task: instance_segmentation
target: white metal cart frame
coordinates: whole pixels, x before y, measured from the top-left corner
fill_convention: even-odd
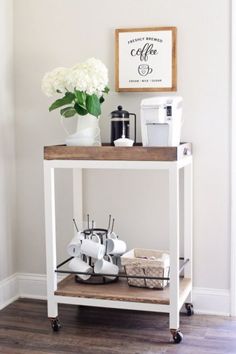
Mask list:
[[[46,243],[47,273],[47,285],[48,317],[51,319],[57,319],[58,315],[58,303],[90,306],[107,307],[122,309],[139,310],[169,313],[169,327],[173,336],[179,333],[179,312],[184,303],[192,303],[192,156],[186,156],[177,161],[129,161],[87,160],[44,160],[45,209]],[[167,170],[169,178],[169,237],[170,267],[169,304],[148,303],[124,301],[119,301],[82,297],[55,295],[58,286],[56,269],[57,265],[56,248],[55,196],[55,182],[54,169],[73,169],[74,207],[74,217],[83,220],[83,203],[82,199],[83,177],[82,171],[85,169],[119,169],[126,170],[130,169],[137,170]],[[180,202],[179,193],[179,173],[180,169],[184,169],[184,258],[189,260],[184,269],[184,277],[189,278],[191,280],[186,288],[180,298],[179,279],[179,206]],[[180,337],[176,342],[182,341]]]

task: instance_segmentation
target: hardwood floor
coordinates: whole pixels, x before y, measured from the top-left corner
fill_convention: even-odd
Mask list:
[[[63,326],[59,332],[53,332],[47,318],[46,301],[20,299],[0,312],[0,354],[37,354],[41,353],[48,354],[54,353],[61,354],[68,354],[72,353],[85,354],[165,354],[173,353],[186,354],[236,354],[236,318],[196,315],[189,317],[181,314],[181,330],[184,335],[183,343],[177,344],[170,342],[171,337],[168,328],[168,315],[120,310],[72,306],[70,305],[59,305],[60,320]]]

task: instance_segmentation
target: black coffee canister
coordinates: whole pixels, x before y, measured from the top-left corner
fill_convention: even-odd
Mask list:
[[[118,109],[112,112],[111,113],[111,144],[114,145],[114,140],[116,140],[123,137],[124,138],[130,138],[130,116],[134,116],[134,143],[136,143],[136,114],[132,113],[130,113],[122,108],[122,106],[117,106]]]

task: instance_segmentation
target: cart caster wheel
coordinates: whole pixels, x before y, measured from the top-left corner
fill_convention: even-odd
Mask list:
[[[193,305],[190,303],[186,303],[185,306],[187,314],[187,316],[190,316],[194,315]]]
[[[51,319],[51,325],[52,329],[54,332],[58,332],[60,330],[61,326],[60,322],[58,318],[53,318],[55,319]]]
[[[183,334],[178,330],[176,331],[171,331],[172,333],[173,339],[175,344],[176,344],[180,343],[183,339]]]

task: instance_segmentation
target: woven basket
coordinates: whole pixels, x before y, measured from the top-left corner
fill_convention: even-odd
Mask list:
[[[127,275],[130,276],[139,276],[144,277],[139,279],[135,278],[127,278],[128,284],[131,286],[148,288],[159,289],[163,289],[168,284],[168,280],[152,279],[147,279],[146,276],[157,277],[169,277],[170,262],[169,257],[169,251],[163,251],[146,249],[142,249],[136,248],[124,254],[121,258],[121,264],[124,268]]]

